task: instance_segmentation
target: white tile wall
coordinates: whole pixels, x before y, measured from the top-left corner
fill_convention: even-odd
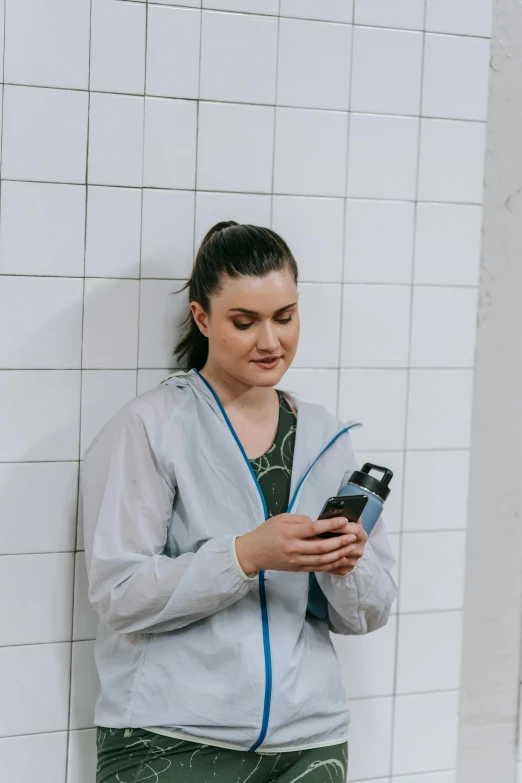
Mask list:
[[[340,661],[344,687],[349,699],[361,699],[373,697],[391,696],[394,690],[395,651],[396,645],[397,618],[393,617],[385,627],[371,634],[364,636],[332,636],[334,645]]]
[[[395,0],[391,3],[386,0],[355,0],[354,20],[356,24],[405,29],[422,30],[424,23],[424,0]]]
[[[401,557],[401,586],[400,609],[405,612],[438,611],[463,608],[465,541],[465,531],[434,532],[433,531],[403,533]]]
[[[341,367],[407,367],[408,361],[411,292],[409,286],[352,285],[344,286],[343,298],[342,345]]]
[[[452,0],[427,0],[426,15],[426,30],[470,36],[482,36],[487,37],[491,35],[492,19],[492,0],[461,0],[457,3]]]
[[[51,87],[87,89],[89,77],[89,24],[90,0],[78,0],[73,4],[66,0],[46,0],[45,4],[37,0],[17,0],[16,4],[6,2],[6,30],[4,76],[6,83]]]
[[[86,729],[84,730],[74,730],[69,732],[69,745],[67,779],[67,783],[91,783],[95,780],[96,770],[96,729]]]
[[[60,644],[33,644],[21,646],[0,647],[0,665],[2,672],[0,683],[0,732],[3,737],[63,731],[68,729],[70,664],[71,648],[70,642]]]
[[[0,464],[0,516],[2,520],[0,531],[0,555],[11,554],[57,552],[70,552],[74,550],[77,497],[78,467],[76,462],[32,462],[4,463]]]
[[[390,769],[391,755],[393,713],[393,698],[366,698],[352,701],[351,706],[350,747],[349,772],[354,781],[386,775]]]
[[[320,198],[293,196],[274,196],[272,207],[272,228],[280,234],[290,246],[295,257],[299,259],[299,271],[301,280],[308,282],[333,282],[337,283],[342,282],[344,217],[344,200],[340,198]]]
[[[160,98],[145,98],[145,118],[143,164],[143,184],[148,187],[177,188],[194,188],[196,173],[196,143],[197,107],[194,101],[169,100]]]
[[[216,9],[233,11],[246,13],[269,14],[277,14],[279,0],[203,0],[202,7],[206,9]],[[187,2],[180,3],[180,5],[201,5],[200,0],[191,0]],[[173,0],[169,0],[172,4]]]
[[[344,369],[340,371],[339,415],[344,418],[349,418],[362,422],[364,425],[362,429],[354,433],[354,439],[359,449],[377,451],[400,450],[404,449],[408,374],[406,370],[390,369],[364,369],[348,370]]]
[[[442,769],[451,769],[456,763],[458,716],[458,691],[408,696],[397,696],[395,703],[392,772],[397,775],[424,771],[438,767]]]
[[[371,112],[400,115],[418,115],[420,103],[423,43],[423,33],[406,31],[381,29],[374,27],[355,27],[353,45],[353,73],[351,103],[351,109],[355,112]]]
[[[418,195],[421,200],[430,201],[469,203],[480,204],[482,200],[483,188],[483,165],[485,150],[485,123],[452,120],[422,119],[421,124],[421,133]]]
[[[417,207],[414,282],[419,284],[448,285],[462,285],[477,286],[479,273],[482,209],[479,205],[419,203]]]
[[[338,395],[338,381],[339,371],[335,369],[301,369],[291,368],[285,373],[278,387],[292,393],[307,401],[323,405],[329,410],[336,410]]]
[[[87,141],[88,96],[87,92],[6,85],[3,92],[2,173],[4,179],[68,183],[84,183]]]
[[[84,265],[85,217],[86,188],[82,185],[53,184],[32,182],[6,181],[2,184],[1,195],[0,240],[0,272],[5,274],[34,275],[83,276]],[[31,231],[27,231],[27,225],[31,225]]]
[[[144,89],[146,29],[146,6],[127,2],[107,2],[107,0],[92,0],[91,46],[90,57],[90,90],[134,94],[142,94]]]
[[[85,274],[89,277],[110,277],[133,278],[139,277],[142,197],[141,191],[136,188],[112,187],[102,187],[93,185],[88,187],[85,262]]]
[[[466,527],[467,512],[469,463],[469,451],[465,450],[441,451],[409,451],[406,457],[406,476],[404,490],[404,503],[403,530],[423,530],[462,529]]]
[[[477,306],[477,288],[422,287],[418,286],[414,290],[412,320],[411,363],[413,367],[472,367],[474,362],[475,334]]]
[[[43,783],[66,783],[67,731],[59,732],[20,736],[0,739],[0,755],[2,759],[2,770],[6,780],[21,781],[39,780]]]
[[[299,288],[299,302],[301,326],[300,342],[294,362],[294,367],[331,368],[338,366],[341,311],[341,289],[339,285],[303,283]],[[322,326],[321,330],[316,329],[319,322]]]
[[[188,190],[144,189],[143,195],[141,262],[141,277],[185,279],[189,277],[193,259],[194,231],[194,212],[195,196],[194,191]],[[140,224],[139,219],[137,223],[138,229]]]
[[[346,142],[348,129],[348,114],[343,112],[323,111],[300,109],[278,108],[276,116],[275,151],[274,168],[274,193],[331,196],[343,196],[345,187]]]
[[[151,0],[138,2],[19,0],[6,6],[0,211],[0,599],[0,753],[9,777],[19,783],[91,783],[96,767],[93,705],[98,685],[92,653],[97,617],[88,603],[81,520],[76,522],[78,462],[96,432],[126,401],[159,383],[174,365],[172,353],[187,294],[173,294],[183,286],[202,237],[214,222],[228,219],[273,227],[287,240],[300,265],[301,345],[295,362],[280,386],[366,426],[352,436],[358,459],[391,467],[395,475],[385,514],[402,594],[387,627],[367,637],[334,638],[352,711],[349,780],[370,783],[454,783],[475,329],[480,249],[491,0]],[[4,3],[0,2],[0,49],[3,45]]]
[[[325,109],[347,110],[349,106],[352,33],[351,27],[345,24],[325,24],[320,22],[297,19],[282,19],[280,24],[277,91],[277,102],[281,105]]]
[[[0,609],[4,622],[0,631],[0,646],[32,644],[67,641],[70,637],[70,627],[72,603],[72,583],[74,555],[70,553],[57,553],[53,554],[29,554],[5,556],[0,559]]]
[[[419,128],[419,122],[416,118],[370,114],[353,114],[350,120],[347,195],[356,198],[398,199],[412,201],[415,197],[417,172],[417,152]]]
[[[456,610],[452,612],[434,612],[423,614],[402,615],[399,620],[397,662],[397,676],[396,689],[398,694],[417,693],[437,690],[444,691],[459,689],[462,634],[462,614]]]
[[[0,282],[0,367],[9,369],[40,368],[76,369],[80,367],[83,281],[77,278],[3,276]]]
[[[489,54],[489,43],[488,39],[448,35],[427,34],[425,41],[424,74],[422,115],[432,117],[441,117],[470,120],[487,120],[487,109]]]
[[[148,10],[147,27],[147,47],[146,90],[147,94],[175,98],[198,98],[201,16],[198,10],[152,5]]]
[[[200,102],[199,106],[198,133],[197,189],[269,193],[271,189],[271,174],[274,139],[274,109],[270,107],[238,104],[225,104]]]
[[[127,402],[135,397],[137,379],[136,370],[84,370],[82,375],[81,418],[81,457],[83,458],[86,450],[104,424]]]
[[[90,96],[89,132],[88,181],[91,184],[128,186],[141,186],[143,177],[143,129],[144,121],[143,98],[114,94],[93,93]]]
[[[228,101],[243,103],[274,104],[276,85],[277,41],[278,20],[270,16],[256,16],[252,14],[233,14],[205,11],[202,15],[202,40],[200,86],[200,98],[205,100]]]
[[[319,4],[313,0],[280,0],[280,14],[284,16],[317,19],[326,21],[341,22],[351,22],[353,13],[353,0],[324,0]]]
[[[345,268],[344,275],[345,282],[364,283],[410,283],[412,274],[415,207],[414,202],[376,200],[346,199],[346,210]]]

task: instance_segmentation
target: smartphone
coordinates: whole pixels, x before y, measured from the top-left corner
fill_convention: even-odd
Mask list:
[[[329,498],[325,504],[318,518],[323,519],[338,517],[344,517],[350,522],[358,522],[365,507],[368,501],[368,497],[362,494],[358,495],[338,496]],[[321,538],[328,538],[344,534],[332,531],[327,531],[317,536]]]

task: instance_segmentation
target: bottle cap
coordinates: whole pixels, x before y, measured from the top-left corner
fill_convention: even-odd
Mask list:
[[[370,491],[382,499],[383,503],[386,500],[390,493],[389,483],[393,476],[393,472],[386,468],[369,463],[365,463],[361,469],[353,472],[348,482],[352,483]],[[375,470],[383,473],[381,480],[370,474],[370,470]]]

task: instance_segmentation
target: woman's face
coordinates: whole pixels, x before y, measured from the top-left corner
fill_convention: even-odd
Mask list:
[[[278,383],[293,361],[297,349],[299,334],[299,320],[297,300],[297,287],[290,270],[272,272],[264,277],[251,276],[239,278],[224,277],[221,282],[221,291],[211,298],[210,314],[205,313],[198,303],[192,302],[190,306],[194,317],[199,327],[209,340],[209,356],[207,365],[212,371],[227,375],[248,386],[273,386]]]

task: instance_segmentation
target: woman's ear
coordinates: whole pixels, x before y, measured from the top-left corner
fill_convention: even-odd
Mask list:
[[[199,302],[190,302],[190,309],[195,322],[198,327],[203,335],[208,338],[208,316],[202,307]]]

